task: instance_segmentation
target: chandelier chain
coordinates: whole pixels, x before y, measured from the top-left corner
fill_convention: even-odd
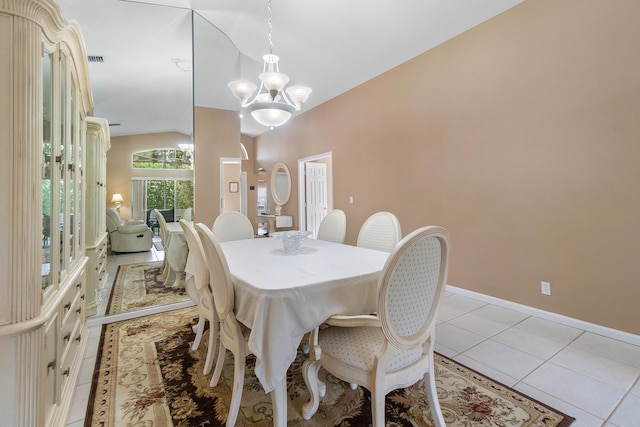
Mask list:
[[[270,54],[273,54],[273,50],[272,31],[273,30],[272,23],[272,17],[271,0],[269,0],[268,3],[268,18],[269,32],[268,36],[269,44],[269,50]]]

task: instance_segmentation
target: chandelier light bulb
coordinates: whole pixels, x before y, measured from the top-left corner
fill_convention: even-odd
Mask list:
[[[300,86],[292,86],[286,89],[286,93],[295,104],[298,110],[300,109],[302,104],[307,101],[312,91],[312,89],[308,87]]]
[[[289,78],[286,74],[277,72],[265,72],[258,75],[263,84],[266,89],[270,91],[275,90],[280,92],[289,81]]]
[[[254,83],[247,81],[234,81],[228,84],[231,89],[236,97],[237,97],[241,100],[241,104],[244,105],[258,87]]]

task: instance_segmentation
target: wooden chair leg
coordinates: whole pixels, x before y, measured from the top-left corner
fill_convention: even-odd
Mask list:
[[[432,418],[436,427],[446,427],[446,426],[441,409],[438,398],[435,379],[434,365],[432,361],[429,372],[426,373],[424,377],[424,382],[429,404],[431,410]],[[430,359],[433,361],[433,358]]]
[[[193,343],[192,344],[191,348],[193,351],[197,350],[201,342],[201,341],[203,334],[206,321],[206,320],[203,314],[200,314],[198,322],[193,328],[195,335],[196,333],[195,338]]]
[[[244,380],[245,362],[244,357],[240,360],[241,358],[234,354],[234,373],[231,402],[226,425],[229,427],[235,426],[236,421],[238,414],[242,395]]]
[[[208,375],[211,370],[213,362],[213,356],[217,345],[218,325],[210,321],[209,330],[209,340],[206,359],[203,374]]]

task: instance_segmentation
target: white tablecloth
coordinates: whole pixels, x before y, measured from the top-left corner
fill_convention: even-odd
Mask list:
[[[169,232],[168,245],[165,255],[169,264],[174,271],[185,271],[185,266],[187,262],[188,248],[184,232],[179,223],[175,222],[167,222],[167,228]]]
[[[270,237],[220,243],[226,258],[234,281],[235,297],[235,310],[237,319],[252,330],[249,340],[249,348],[257,357],[255,372],[266,392],[270,392],[285,379],[287,370],[294,359],[303,335],[321,324],[333,314],[357,314],[370,313],[376,310],[377,291],[376,287],[379,276],[389,253],[310,239],[303,241],[299,254],[291,254],[284,251],[279,240]]]

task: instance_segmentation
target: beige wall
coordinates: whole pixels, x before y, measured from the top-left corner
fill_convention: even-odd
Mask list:
[[[241,139],[239,118],[237,112],[200,107],[196,107],[194,111],[195,171],[195,204],[194,209],[195,221],[205,223],[210,227],[220,212],[220,157],[241,157],[240,143]]]
[[[131,219],[131,178],[136,177],[159,178],[180,178],[193,179],[193,171],[189,170],[171,171],[152,169],[145,170],[132,168],[132,156],[134,152],[158,148],[179,148],[178,145],[184,143],[192,143],[190,136],[175,132],[149,134],[111,137],[111,148],[107,153],[107,207],[115,207],[110,201],[114,193],[121,193],[124,199],[119,213],[123,219]]]
[[[288,164],[294,176],[294,191],[286,213],[297,214],[297,158],[333,151],[334,207],[346,211],[348,223],[347,243],[354,244],[360,226],[371,213],[387,209],[400,217],[404,235],[418,227],[436,223],[450,230],[452,243],[449,283],[463,288],[640,335],[638,261],[640,253],[640,49],[639,2],[634,0],[540,0],[528,1],[405,64],[295,118],[291,123],[256,138],[256,166],[270,171],[278,160]],[[552,282],[552,296],[541,296],[539,284],[541,280]],[[347,203],[352,194],[355,204]]]

